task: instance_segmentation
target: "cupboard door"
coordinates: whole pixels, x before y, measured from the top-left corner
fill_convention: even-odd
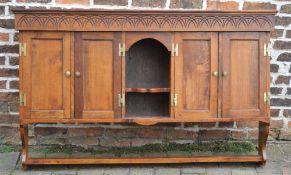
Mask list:
[[[118,55],[118,45],[121,40],[121,33],[105,32],[100,32],[98,33],[76,33],[75,42],[75,80],[75,118],[109,118],[120,117],[121,115],[120,109],[118,105],[118,93],[120,93],[121,87],[121,59]]]
[[[22,83],[23,93],[26,93],[26,99],[25,116],[28,118],[51,119],[56,118],[70,118],[70,77],[66,77],[65,72],[70,70],[70,33],[54,32],[23,32],[21,37],[22,43],[26,43],[26,56],[22,56]]]
[[[267,34],[263,32],[261,33],[257,32],[248,33],[236,32],[234,33],[223,33],[222,36],[223,40],[222,49],[222,60],[223,64],[222,68],[222,72],[228,73],[222,77],[223,84],[222,103],[222,117],[263,117],[266,112],[266,107],[264,103],[264,93],[267,89],[267,74],[266,70],[268,58],[263,56],[263,46],[267,39]]]
[[[212,76],[212,72],[218,72],[218,33],[214,32],[203,33],[198,32],[192,33],[175,33],[175,43],[179,45],[178,55],[175,59],[175,89],[178,99],[177,106],[175,110],[175,118],[188,118],[195,119],[213,117],[217,117],[217,98],[218,76]]]

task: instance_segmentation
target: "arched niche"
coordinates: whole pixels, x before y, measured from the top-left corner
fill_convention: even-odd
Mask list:
[[[171,58],[170,52],[164,45],[157,40],[150,38],[146,38],[141,40],[140,40],[133,44],[128,50],[126,54],[126,63],[125,67],[126,71],[126,88],[169,88],[170,84],[170,56]]]

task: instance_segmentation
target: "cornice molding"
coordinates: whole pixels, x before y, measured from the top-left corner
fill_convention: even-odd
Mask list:
[[[136,11],[132,12],[128,11],[124,12],[107,12],[109,11],[79,12],[74,13],[71,11],[62,13],[62,11],[50,13],[48,12],[37,12],[16,12],[16,20],[15,22],[17,30],[42,30],[65,31],[272,31],[274,24],[274,14],[270,13],[226,13],[210,12],[206,13],[176,12],[143,12],[137,13]]]

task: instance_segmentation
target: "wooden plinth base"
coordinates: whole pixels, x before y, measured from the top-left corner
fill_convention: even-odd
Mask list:
[[[208,156],[186,157],[162,157],[140,158],[94,158],[90,159],[86,158],[50,158],[46,159],[38,158],[30,158],[26,160],[24,164],[27,165],[38,165],[49,164],[53,165],[62,164],[143,164],[166,163],[184,163],[207,162],[259,162],[263,161],[263,157],[258,155],[254,155],[252,156]]]

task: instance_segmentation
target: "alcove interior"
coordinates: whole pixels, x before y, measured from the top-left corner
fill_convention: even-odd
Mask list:
[[[171,57],[170,52],[162,43],[157,40],[149,38],[147,38],[138,41],[131,46],[126,53],[126,61],[125,66],[126,78],[126,98],[125,117],[170,117],[170,59]]]

